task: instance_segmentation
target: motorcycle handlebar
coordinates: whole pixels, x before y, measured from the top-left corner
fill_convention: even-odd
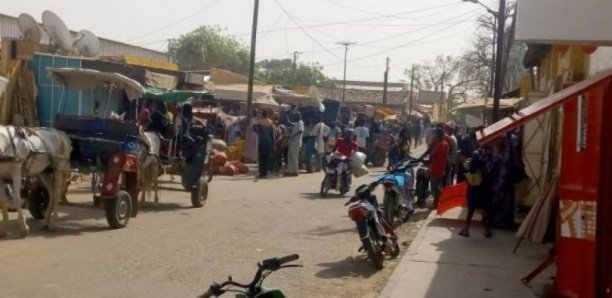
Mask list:
[[[299,259],[299,255],[297,254],[292,254],[278,259],[279,265],[281,265],[281,266],[287,263],[295,261]]]
[[[208,298],[212,297],[213,293],[212,287],[211,289],[210,287],[207,291],[202,294],[203,295],[198,296],[198,298]]]
[[[282,265],[299,259],[299,255],[295,254],[291,255],[289,255],[284,257],[267,259],[263,261],[262,262],[260,266],[260,270],[270,270],[274,271],[279,269]]]

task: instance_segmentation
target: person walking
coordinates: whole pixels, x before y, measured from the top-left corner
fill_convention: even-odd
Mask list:
[[[252,162],[256,162],[258,157],[257,146],[258,142],[257,141],[258,134],[252,130],[255,124],[256,126],[258,119],[258,113],[257,109],[253,109],[252,114],[251,122],[246,124],[246,128],[249,132],[245,143],[244,153],[243,154],[245,161]],[[246,117],[245,120],[246,122]]]
[[[257,140],[258,144],[257,151],[258,149],[259,174],[258,178],[266,178],[270,169],[271,169],[272,153],[274,141],[274,124],[270,119],[267,111],[263,110],[261,114],[261,119],[258,119],[256,124],[253,127],[253,131],[258,134]]]
[[[288,153],[288,160],[287,171],[284,176],[298,176],[299,165],[299,161],[300,149],[302,145],[302,141],[304,130],[304,123],[301,118],[301,112],[295,112],[293,116],[296,121],[294,124],[290,122],[293,126],[291,133],[289,144]]]
[[[366,152],[367,145],[367,141],[370,136],[369,131],[369,129],[364,125],[363,121],[359,121],[357,122],[357,126],[355,129],[356,142],[359,148],[360,153],[361,152]]]
[[[485,226],[485,237],[492,237],[491,229],[493,220],[492,203],[492,189],[490,172],[492,163],[492,153],[491,149],[488,145],[484,145],[472,153],[469,161],[467,179],[468,184],[467,197],[467,201],[468,209],[465,227],[459,233],[460,236],[469,237],[469,230],[475,211],[479,209],[483,210],[483,219]]]
[[[315,143],[315,171],[319,173],[324,166],[324,158],[326,151],[326,144],[325,140],[328,138],[331,129],[324,123],[320,117],[314,127]]]
[[[431,192],[434,199],[432,209],[437,209],[439,198],[441,193],[442,185],[445,176],[448,159],[449,145],[444,139],[445,134],[443,130],[437,127],[433,132],[433,136],[431,144],[428,149],[418,160],[421,161],[430,154],[429,175]]]
[[[445,139],[449,146],[449,156],[448,160],[444,186],[454,185],[454,178],[456,167],[458,152],[458,142],[456,137],[454,133],[455,129],[455,125],[452,123],[447,123],[445,126],[445,133],[446,131]]]

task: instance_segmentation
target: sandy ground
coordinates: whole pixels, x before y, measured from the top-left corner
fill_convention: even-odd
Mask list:
[[[216,177],[211,184],[209,200],[203,209],[191,208],[188,194],[180,191],[180,185],[169,181],[165,176],[160,205],[157,209],[150,203],[144,204],[137,218],[132,218],[127,227],[120,230],[109,230],[102,210],[91,207],[91,197],[88,180],[71,187],[68,200],[90,206],[60,206],[60,219],[54,232],[41,232],[41,223],[28,218],[32,235],[24,239],[16,238],[16,221],[11,224],[11,234],[8,239],[0,239],[0,297],[192,297],[206,290],[213,281],[223,281],[230,274],[238,281],[250,281],[256,269],[256,263],[265,258],[298,253],[303,268],[281,270],[271,275],[264,285],[282,287],[289,297],[376,297],[399,260],[388,260],[380,273],[357,251],[360,245],[354,224],[347,216],[347,209],[343,205],[346,199],[330,193],[329,197],[321,198],[318,193],[322,172],[287,178],[275,178],[256,181],[252,176]],[[428,212],[421,209],[411,221],[400,228],[400,241],[404,250],[416,233],[416,227]],[[369,182],[383,169],[373,169],[370,175],[353,180],[354,186]]]

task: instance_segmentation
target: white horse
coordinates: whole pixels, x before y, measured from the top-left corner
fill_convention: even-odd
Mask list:
[[[0,226],[0,238],[7,235],[6,229],[8,224],[8,204],[5,186],[8,179],[12,180],[12,191],[14,204],[17,209],[21,237],[25,237],[29,232],[22,209],[21,197],[22,177],[38,176],[49,193],[49,203],[44,218],[44,230],[48,230],[50,226],[52,213],[57,219],[57,204],[64,181],[64,171],[69,170],[70,154],[72,149],[70,139],[62,132],[53,129],[41,128],[19,128],[12,126],[0,126],[0,205],[2,205],[3,220]]]
[[[145,202],[150,191],[154,191],[154,202],[157,206],[159,197],[158,193],[159,179],[159,170],[160,164],[159,155],[161,144],[159,136],[153,132],[143,132],[142,138],[148,148],[142,151],[140,158],[140,165],[139,172],[141,188],[141,202]]]

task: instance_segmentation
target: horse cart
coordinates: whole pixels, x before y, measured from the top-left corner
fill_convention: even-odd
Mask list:
[[[205,91],[177,90],[164,90],[153,88],[146,88],[144,98],[150,103],[162,103],[167,108],[172,107],[176,112],[175,123],[168,125],[164,132],[153,132],[149,131],[145,133],[148,142],[152,152],[156,153],[161,166],[166,174],[180,176],[182,186],[190,195],[193,207],[203,207],[208,197],[208,184],[212,178],[212,172],[208,168],[212,144],[213,135],[209,125],[209,119],[199,119],[195,116],[191,102],[195,100],[201,104],[205,102],[212,105],[216,104],[213,95]],[[207,180],[203,177],[207,175]]]
[[[80,68],[49,68],[49,73],[58,84],[64,86],[54,124],[55,128],[66,133],[70,138],[72,145],[72,152],[70,156],[71,171],[81,173],[91,173],[93,177],[100,177],[101,180],[92,182],[94,197],[94,205],[103,209],[109,226],[113,228],[121,228],[126,226],[130,218],[136,216],[138,211],[139,173],[139,162],[142,152],[139,128],[136,119],[139,98],[144,94],[144,88],[139,83],[120,74]],[[32,192],[30,203],[34,206],[44,205],[44,190],[36,188]]]

